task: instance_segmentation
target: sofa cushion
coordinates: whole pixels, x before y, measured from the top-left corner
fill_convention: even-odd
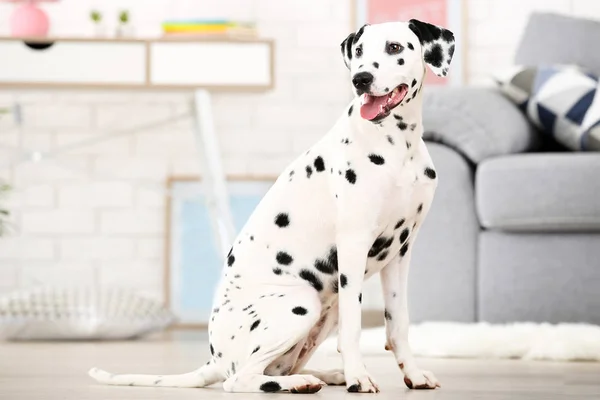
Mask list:
[[[481,225],[485,228],[509,231],[530,231],[534,232],[557,231],[570,231],[574,232],[591,231],[600,232],[600,156],[592,154],[529,154],[507,156],[488,160],[480,164],[476,173],[476,206]]]
[[[478,163],[488,158],[497,156],[522,152],[536,148],[540,142],[539,133],[529,122],[524,114],[508,99],[498,90],[494,88],[484,88],[468,87],[460,88],[449,87],[445,88],[428,88],[425,92],[423,107],[424,138],[431,141],[441,143],[456,150],[473,163]]]

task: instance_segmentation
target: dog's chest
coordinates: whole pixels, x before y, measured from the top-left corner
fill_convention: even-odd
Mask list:
[[[377,272],[390,262],[396,254],[404,255],[407,251],[431,204],[437,183],[423,175],[425,168],[434,168],[424,145],[416,148],[407,156],[396,159],[391,155],[387,155],[391,162],[389,167],[380,172],[385,175],[381,189],[382,202],[380,210],[378,215],[374,241],[368,255],[367,270],[369,274]]]

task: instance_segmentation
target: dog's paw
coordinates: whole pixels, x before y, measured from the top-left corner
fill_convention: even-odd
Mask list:
[[[353,393],[377,393],[380,391],[378,386],[374,379],[368,374],[366,370],[351,374],[347,372],[345,373],[347,391]]]
[[[407,372],[405,373],[404,382],[409,389],[434,389],[441,386],[439,382],[433,373],[429,371],[419,370],[417,369],[409,373]]]

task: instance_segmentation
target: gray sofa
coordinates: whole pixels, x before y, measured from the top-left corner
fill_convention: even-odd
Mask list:
[[[439,186],[433,205],[415,246],[409,288],[411,319],[416,322],[433,320],[505,322],[520,321],[549,322],[586,322],[600,324],[600,153],[587,154],[562,151],[549,139],[533,128],[520,110],[494,88],[448,88],[428,91],[425,101],[424,122],[429,149],[439,175]],[[526,65],[567,63],[578,64],[600,74],[600,52],[595,51],[600,33],[600,23],[549,14],[534,14],[528,22],[514,63]]]

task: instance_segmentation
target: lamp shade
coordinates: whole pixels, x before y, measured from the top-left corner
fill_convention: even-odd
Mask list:
[[[16,7],[11,16],[10,23],[11,34],[16,37],[24,37],[47,36],[49,29],[49,19],[45,12],[36,5],[36,3],[47,2],[56,2],[59,0],[0,0],[0,1],[12,3],[23,3]]]

